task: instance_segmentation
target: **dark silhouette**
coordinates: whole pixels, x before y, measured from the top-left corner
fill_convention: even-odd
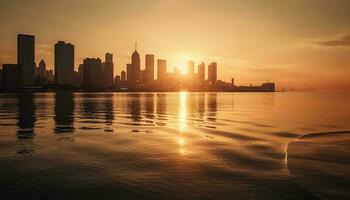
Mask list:
[[[32,35],[19,34],[17,38],[17,64],[22,66],[23,80],[23,85],[34,85],[35,73],[35,37]]]
[[[275,83],[264,83],[260,86],[236,86],[233,77],[230,83],[218,79],[218,64],[214,61],[207,66],[202,62],[198,67],[197,72],[195,72],[195,62],[189,61],[187,67],[187,74],[182,74],[180,70],[175,66],[174,72],[167,72],[167,60],[161,59],[157,59],[157,69],[155,70],[155,55],[149,54],[145,54],[145,64],[144,69],[141,69],[141,59],[136,46],[134,51],[131,56],[131,63],[126,65],[126,69],[121,71],[120,75],[114,76],[113,53],[106,53],[104,62],[99,58],[85,58],[83,64],[79,65],[78,71],[74,71],[74,45],[60,41],[55,44],[54,61],[55,59],[55,72],[46,69],[45,61],[41,60],[38,67],[35,66],[35,41],[34,36],[18,34],[18,69],[21,65],[22,78],[13,70],[5,71],[1,78],[6,81],[10,88],[16,91],[21,91],[18,85],[26,86],[21,90],[26,91],[69,90],[74,91],[82,89],[86,91],[107,91],[156,92],[179,91],[184,90],[188,91],[229,92],[275,92]],[[157,72],[157,79],[155,79],[155,71]],[[53,84],[53,75],[55,78],[55,84]],[[20,79],[22,84],[18,84]],[[6,90],[6,86],[1,89]]]
[[[74,45],[73,45],[69,43],[65,43],[64,41],[60,41],[55,44],[55,58],[54,56],[55,63],[55,82],[57,86],[70,86],[74,85]]]

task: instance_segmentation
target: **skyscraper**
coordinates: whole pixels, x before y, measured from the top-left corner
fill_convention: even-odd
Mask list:
[[[167,62],[166,60],[158,59],[157,64],[157,80],[161,82],[165,81],[166,80],[167,68]]]
[[[132,84],[133,74],[133,68],[132,64],[127,64],[126,68],[127,80],[128,86]]]
[[[42,60],[39,62],[39,66],[38,69],[37,74],[40,79],[44,79],[46,78],[45,74],[46,70],[46,64],[44,60]]]
[[[106,53],[105,56],[105,62],[108,63],[113,63],[113,54],[109,53]]]
[[[190,82],[191,82],[195,81],[194,76],[194,70],[195,72],[194,67],[194,63],[193,61],[189,61],[187,67],[187,76]]]
[[[134,53],[132,54],[132,58],[133,74],[133,80],[135,84],[136,84],[140,83],[141,73],[140,62],[141,64],[140,56],[136,49],[135,49]]]
[[[80,64],[78,68],[79,83],[80,86],[83,86],[84,82],[84,64]]]
[[[114,69],[113,58],[113,54],[109,53],[106,53],[105,56],[105,61],[103,71],[103,77],[104,87],[107,88],[113,88],[114,76]]]
[[[17,38],[17,63],[22,66],[22,80],[24,85],[32,85],[34,84],[35,74],[35,38],[33,35],[29,35],[19,34]]]
[[[154,55],[148,54],[146,56],[146,82],[148,83],[152,83],[154,80]]]
[[[86,58],[85,60],[84,58],[84,62],[83,73],[84,71],[83,80],[83,85],[85,89],[95,90],[96,89],[101,89],[102,85],[102,64],[101,59],[97,58]]]
[[[202,84],[205,82],[205,64],[203,63],[199,65],[198,66],[198,82]]]
[[[121,73],[121,82],[126,82],[126,73],[127,72],[123,71]]]
[[[131,64],[128,64],[127,67],[127,79],[128,85],[129,87],[133,87],[137,86],[140,82],[141,75],[140,62],[140,56],[136,49],[132,55],[132,60]]]
[[[55,66],[55,79],[56,85],[73,85],[74,83],[74,45],[73,45],[69,43],[65,43],[64,41],[60,41],[55,44],[55,56],[54,60]]]
[[[209,84],[215,84],[217,81],[217,64],[216,62],[212,62],[208,67],[208,80]]]

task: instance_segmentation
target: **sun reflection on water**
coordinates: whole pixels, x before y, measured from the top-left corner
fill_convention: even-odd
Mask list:
[[[180,97],[179,116],[179,129],[180,135],[178,141],[178,143],[180,147],[180,154],[183,155],[184,155],[186,151],[185,147],[186,141],[184,137],[184,132],[186,128],[187,114],[187,98],[188,92],[184,91],[182,92],[180,92]]]

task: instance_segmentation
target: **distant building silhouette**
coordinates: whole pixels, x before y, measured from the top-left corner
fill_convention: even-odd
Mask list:
[[[0,70],[0,89],[1,91],[3,84],[3,80],[2,82],[3,78],[2,73],[2,67]]]
[[[146,69],[142,70],[141,71],[141,75],[140,82],[143,84],[147,84],[147,73]]]
[[[202,84],[205,82],[205,64],[203,63],[199,65],[198,66],[198,81],[201,85]]]
[[[127,79],[128,87],[131,83],[132,78],[133,80],[133,65],[131,64],[127,64],[126,69],[127,75]]]
[[[127,72],[123,71],[121,73],[121,80],[122,82],[126,82],[126,73]]]
[[[73,85],[74,83],[74,45],[73,45],[69,43],[65,43],[64,41],[60,41],[55,44],[55,56],[54,60],[55,66],[55,81],[56,85],[60,86],[65,85]]]
[[[84,80],[84,64],[80,64],[78,68],[79,81],[79,85],[82,86],[83,86]]]
[[[115,81],[115,87],[118,88],[121,86],[121,79],[120,75],[116,75],[115,78],[114,83]]]
[[[46,75],[46,82],[51,84],[54,83],[55,79],[53,70],[46,70],[45,77]]]
[[[101,59],[97,58],[88,58],[84,59],[84,80],[83,78],[84,83],[83,85],[85,89],[90,90],[92,90],[101,89],[102,85],[101,86],[102,80],[102,64]]]
[[[3,65],[2,74],[2,85],[4,89],[10,90],[14,89],[18,89],[22,87],[23,79],[23,72],[22,74],[23,69],[22,66],[15,64],[5,64]]]
[[[148,83],[152,83],[154,80],[154,55],[148,54],[146,56],[146,81],[144,82]]]
[[[140,57],[140,56],[136,49],[132,55],[132,60],[131,64],[128,64],[127,67],[127,77],[128,87],[132,88],[137,86],[140,82],[141,75],[140,62],[141,64]]]
[[[194,65],[195,65],[193,61],[189,61],[187,67],[187,72],[188,80],[193,83],[193,81],[195,81],[194,73],[195,73]]]
[[[103,84],[105,88],[113,88],[114,76],[114,67],[113,58],[113,54],[109,53],[106,53],[105,56],[105,62],[103,66]]]
[[[45,74],[46,68],[46,64],[44,60],[41,60],[39,63],[37,74],[37,75],[40,79],[44,79],[46,78]]]
[[[167,61],[165,60],[159,59],[157,62],[157,80],[161,82],[164,82],[166,80],[167,72]]]
[[[29,35],[19,34],[17,38],[17,64],[22,66],[22,70],[23,84],[26,85],[34,85],[35,73],[35,38],[33,35]]]
[[[217,81],[217,64],[216,62],[212,62],[208,67],[208,80],[209,84],[215,84]]]

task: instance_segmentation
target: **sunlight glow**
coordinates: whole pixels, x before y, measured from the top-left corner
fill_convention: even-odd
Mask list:
[[[186,127],[187,109],[187,92],[183,91],[184,92],[180,92],[180,102],[179,119],[179,128],[180,132],[182,132],[184,131]]]

